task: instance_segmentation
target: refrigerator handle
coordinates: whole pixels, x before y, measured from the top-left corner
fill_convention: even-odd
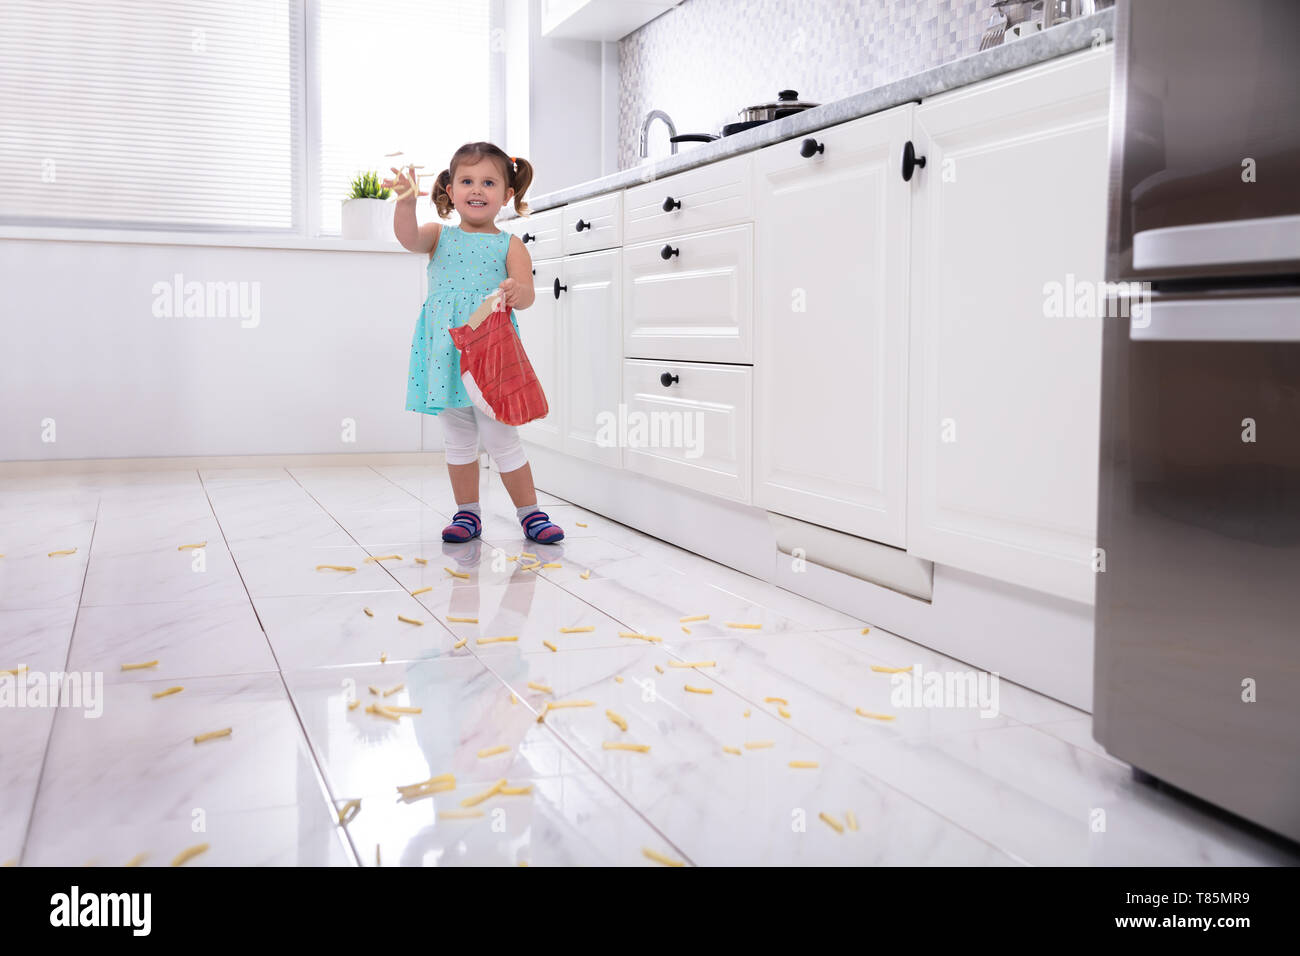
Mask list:
[[[1282,342],[1300,342],[1300,297],[1294,296],[1220,299],[1186,299],[1144,302],[1133,310],[1130,320],[1130,339],[1136,341]]]

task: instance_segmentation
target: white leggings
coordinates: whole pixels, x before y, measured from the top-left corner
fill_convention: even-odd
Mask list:
[[[442,424],[446,462],[450,465],[472,464],[478,461],[480,439],[502,473],[511,472],[527,464],[527,458],[519,439],[516,427],[504,424],[490,417],[474,406],[445,408],[437,417]]]

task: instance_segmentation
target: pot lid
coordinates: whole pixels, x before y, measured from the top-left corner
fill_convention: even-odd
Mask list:
[[[794,107],[805,108],[813,108],[822,104],[798,100],[797,90],[781,90],[778,95],[778,101],[751,106],[746,108],[750,110],[788,108]]]

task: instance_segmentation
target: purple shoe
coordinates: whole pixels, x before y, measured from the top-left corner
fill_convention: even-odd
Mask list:
[[[531,540],[543,544],[549,544],[557,542],[564,538],[564,532],[559,526],[551,522],[546,514],[539,510],[530,513],[520,520],[525,534]]]
[[[455,513],[452,523],[443,529],[442,536],[444,542],[464,542],[476,538],[480,535],[482,527],[480,517],[472,512],[462,510]]]

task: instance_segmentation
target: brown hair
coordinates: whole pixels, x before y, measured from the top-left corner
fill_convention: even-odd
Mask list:
[[[523,157],[511,157],[494,144],[486,142],[474,142],[462,145],[453,155],[448,167],[438,174],[431,199],[441,219],[449,218],[453,205],[447,190],[457,167],[462,164],[473,164],[485,158],[495,159],[503,169],[503,180],[507,187],[514,190],[513,202],[516,212],[522,216],[527,214],[528,203],[521,201],[533,178],[533,166]]]

